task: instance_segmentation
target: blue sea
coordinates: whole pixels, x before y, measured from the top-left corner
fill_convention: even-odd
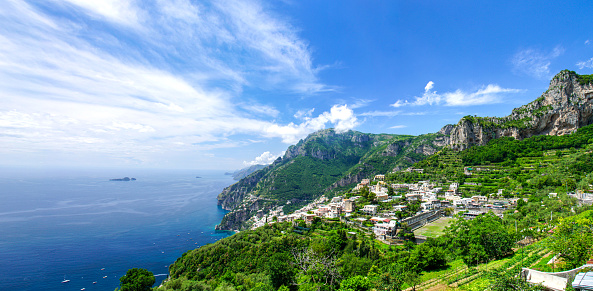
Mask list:
[[[12,169],[0,168],[0,290],[113,290],[119,286],[119,279],[129,268],[144,268],[156,274],[157,285],[168,276],[168,266],[185,252],[228,236],[228,232],[215,232],[214,228],[226,212],[216,205],[216,196],[227,186],[234,182],[230,176],[225,176],[222,172],[178,170],[150,170]],[[133,176],[137,181],[122,182],[108,181],[112,178],[120,178]]]

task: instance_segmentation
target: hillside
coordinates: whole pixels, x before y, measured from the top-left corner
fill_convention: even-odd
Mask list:
[[[284,206],[284,211],[290,211],[298,208],[324,194],[337,191],[360,181],[369,175],[386,172],[407,167],[442,148],[444,144],[442,134],[430,134],[417,137],[385,134],[368,134],[352,131],[337,133],[332,128],[311,134],[307,138],[288,148],[284,156],[265,168],[250,175],[223,190],[218,197],[218,202],[224,209],[231,210],[223,219],[216,229],[242,229],[248,226],[243,223],[254,215],[261,215],[276,206]]]
[[[511,137],[520,140],[541,135],[559,136],[575,132],[580,128],[593,123],[593,77],[589,75],[579,75],[572,71],[564,70],[559,73],[551,80],[549,89],[531,103],[515,109],[507,117],[464,117],[455,125],[446,125],[439,132],[417,136],[407,136],[383,134],[368,134],[352,131],[337,133],[331,129],[320,131],[312,134],[297,144],[288,148],[284,156],[265,168],[251,174],[225,189],[218,197],[218,204],[230,211],[216,228],[221,229],[243,229],[247,227],[244,222],[254,215],[262,216],[271,209],[278,206],[284,206],[284,211],[289,212],[325,194],[329,195],[338,191],[347,189],[365,178],[375,174],[401,170],[431,155],[445,147],[458,151],[470,148],[476,145],[485,145],[492,140]]]
[[[591,224],[593,213],[590,206],[582,205],[567,193],[577,189],[588,191],[593,180],[593,125],[588,125],[571,134],[559,136],[540,135],[520,140],[509,138],[496,139],[483,146],[477,146],[461,151],[445,148],[412,166],[424,169],[423,173],[411,172],[385,173],[387,183],[410,183],[430,179],[439,187],[445,187],[453,181],[459,182],[463,196],[482,194],[489,195],[504,187],[503,196],[525,198],[504,212],[502,218],[488,212],[471,220],[459,217],[438,237],[417,245],[405,240],[395,245],[389,245],[374,239],[364,227],[354,224],[348,219],[317,219],[308,225],[301,219],[291,222],[274,223],[254,230],[248,230],[186,253],[171,266],[171,279],[157,290],[214,290],[218,288],[229,290],[383,290],[437,290],[431,288],[469,290],[544,290],[539,286],[530,285],[517,276],[523,267],[545,271],[564,271],[580,266],[593,255],[593,238]],[[393,204],[378,202],[386,214]],[[560,258],[556,264],[548,263],[556,254]],[[347,197],[359,194],[339,192]],[[359,210],[355,215],[359,218],[363,216]]]

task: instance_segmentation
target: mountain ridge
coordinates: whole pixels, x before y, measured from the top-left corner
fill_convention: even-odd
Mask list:
[[[537,135],[561,135],[573,133],[579,128],[593,123],[593,88],[591,75],[578,75],[575,71],[563,70],[551,79],[548,89],[540,97],[529,103],[512,110],[510,115],[503,117],[487,117],[465,116],[455,125],[447,125],[440,130],[449,137],[448,146],[458,150],[463,150],[475,145],[484,145],[493,139],[508,136],[520,140]]]
[[[491,140],[503,137],[512,137],[519,140],[538,135],[561,135],[573,133],[579,128],[593,123],[593,75],[579,75],[572,71],[563,70],[552,79],[548,90],[532,102],[514,109],[510,115],[503,117],[487,117],[465,116],[456,124],[448,124],[436,133],[430,133],[418,136],[383,134],[369,134],[353,131],[338,133],[332,129],[327,129],[316,132],[288,148],[285,155],[266,167],[249,175],[238,182],[224,189],[218,197],[218,204],[227,210],[231,210],[215,229],[243,229],[249,226],[244,223],[253,215],[260,216],[275,207],[282,206],[289,211],[324,194],[329,195],[334,191],[348,187],[374,174],[380,174],[400,170],[424,159],[445,147],[461,151],[477,145],[485,145]],[[312,181],[317,184],[294,196],[295,191],[287,190],[283,192],[278,188],[298,188]],[[286,173],[292,173],[294,180]],[[305,170],[309,167],[318,168]]]

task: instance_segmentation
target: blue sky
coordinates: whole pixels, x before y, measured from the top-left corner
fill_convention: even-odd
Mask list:
[[[438,131],[444,124],[455,123],[464,115],[505,116],[514,108],[531,101],[547,89],[550,78],[562,69],[570,69],[582,74],[593,74],[593,34],[590,29],[593,1],[573,1],[569,4],[544,1],[311,1],[69,0],[27,1],[7,0],[0,8],[0,156],[2,165],[40,167],[67,166],[236,169],[255,163],[269,163],[288,147],[316,130],[333,127],[340,131],[351,129],[369,133],[419,134]]]

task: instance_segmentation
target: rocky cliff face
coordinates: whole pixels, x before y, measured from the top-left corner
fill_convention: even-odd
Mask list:
[[[250,226],[245,224],[252,216],[256,216],[260,218],[271,209],[270,205],[265,203],[262,199],[253,198],[249,199],[239,207],[226,214],[221,221],[215,228],[217,230],[241,230],[245,228]]]
[[[455,149],[462,150],[475,145],[484,145],[493,139],[506,136],[510,136],[520,140],[526,138],[537,135],[562,135],[572,133],[579,128],[593,123],[593,85],[588,83],[587,76],[581,76],[572,71],[564,70],[558,74],[551,80],[549,89],[533,102],[515,109],[510,115],[501,118],[491,117],[477,117],[467,116],[461,119],[458,124],[445,126],[440,132],[449,134],[447,144]]]
[[[227,210],[231,210],[238,206],[245,198],[250,191],[256,186],[259,181],[265,174],[267,167],[242,179],[237,183],[225,188],[217,197],[218,203],[223,209]]]

